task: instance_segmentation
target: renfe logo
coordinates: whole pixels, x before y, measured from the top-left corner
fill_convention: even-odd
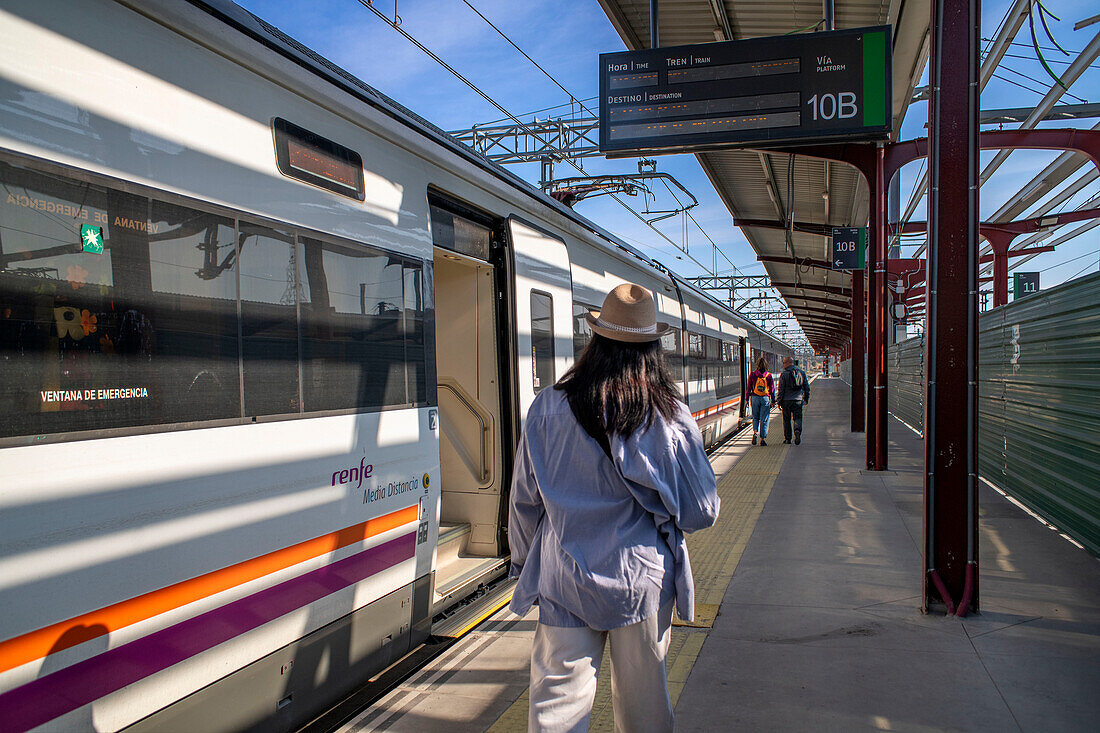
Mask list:
[[[339,484],[343,485],[353,482],[357,482],[356,488],[360,488],[364,478],[371,478],[373,470],[373,464],[365,464],[365,456],[360,462],[359,466],[348,469],[337,471],[332,474],[332,486]]]

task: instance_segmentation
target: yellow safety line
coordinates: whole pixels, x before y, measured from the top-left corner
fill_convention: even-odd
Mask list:
[[[490,616],[497,612],[511,601],[514,590],[507,593],[499,602],[495,603],[474,619],[452,636],[448,637],[457,639],[462,637],[479,624]]]
[[[720,516],[713,528],[689,535],[687,539],[696,589],[696,623],[687,624],[677,619],[672,629],[667,661],[669,695],[675,707],[716,616],[720,611],[721,602],[789,450],[786,444],[764,447],[750,447],[747,433],[716,452],[713,457],[717,459],[735,450],[747,449],[737,461],[718,481],[718,492],[722,502]],[[591,732],[614,730],[610,683],[610,654],[605,654],[602,661],[589,728]],[[526,690],[489,729],[489,733],[520,733],[527,730],[529,698]]]

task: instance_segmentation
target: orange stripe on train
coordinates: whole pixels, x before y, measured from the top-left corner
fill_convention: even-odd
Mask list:
[[[414,505],[394,512],[184,581],[0,642],[0,672],[5,671],[166,612],[275,572],[364,540],[418,519],[418,506]],[[74,632],[74,627],[83,630],[83,634]]]
[[[710,407],[698,412],[692,413],[692,417],[697,420],[699,419],[732,407],[736,405],[740,402],[740,396],[730,401],[714,406]]]

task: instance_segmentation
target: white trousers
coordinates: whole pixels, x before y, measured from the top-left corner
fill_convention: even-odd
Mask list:
[[[588,730],[591,710],[597,686],[597,679],[606,641],[610,641],[612,697],[616,733],[670,733],[673,729],[673,712],[667,686],[666,659],[669,643],[673,602],[668,602],[656,615],[634,624],[608,631],[601,631],[585,627],[574,628],[537,625],[532,653],[530,691],[529,732],[534,733],[583,733]]]

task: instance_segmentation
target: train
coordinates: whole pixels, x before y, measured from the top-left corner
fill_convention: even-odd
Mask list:
[[[484,599],[508,571],[507,502],[512,458],[529,404],[563,375],[590,337],[584,317],[615,285],[633,281],[653,291],[662,320],[674,325],[661,346],[708,445],[714,446],[742,426],[744,378],[761,355],[776,365],[787,346],[618,238],[511,174],[259,18],[224,0],[4,0],[0,18],[6,49],[0,60],[0,499],[0,724],[4,730],[291,730],[305,723],[432,636],[440,621],[484,616]]]

